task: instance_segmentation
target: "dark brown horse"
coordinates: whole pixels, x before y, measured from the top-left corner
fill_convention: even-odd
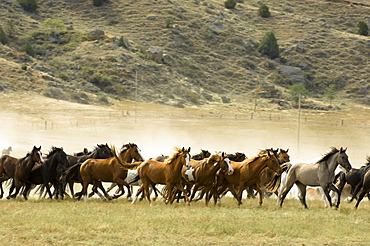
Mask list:
[[[135,198],[132,203],[136,203],[135,202],[138,196],[142,191],[144,191],[150,205],[153,205],[150,196],[149,187],[153,184],[162,184],[167,186],[168,192],[166,199],[171,205],[174,200],[174,187],[181,191],[185,194],[185,199],[187,204],[189,204],[188,196],[182,184],[182,179],[181,172],[183,165],[190,169],[190,146],[188,149],[182,148],[175,148],[175,153],[168,159],[164,162],[160,162],[150,159],[142,163],[138,168],[138,173],[142,182],[142,186],[138,190]]]
[[[194,185],[190,200],[191,202],[200,187],[203,187],[203,191],[207,194],[207,193],[211,192],[211,194],[216,194],[216,196],[214,196],[215,202],[220,198],[217,196],[217,187],[214,185],[216,180],[216,173],[220,170],[227,173],[227,175],[231,175],[233,172],[230,162],[225,153],[221,154],[216,154],[212,155],[208,158],[204,159],[189,169],[185,167],[182,168],[182,176],[186,182],[186,183]],[[211,196],[206,196],[206,204],[207,206]]]
[[[32,169],[36,163],[43,163],[42,155],[41,151],[41,146],[38,148],[34,146],[31,152],[26,155],[27,156],[19,159],[6,155],[1,157],[0,162],[0,173],[1,177],[0,180],[0,184],[4,181],[10,178],[13,178],[13,182],[11,187],[9,193],[8,199],[16,197],[20,189],[27,180],[31,173]],[[14,188],[17,189],[13,195]]]
[[[207,150],[205,150],[201,149],[201,152],[197,154],[192,155],[191,158],[191,159],[196,160],[202,160],[211,156],[211,153]]]
[[[219,184],[221,187],[218,192],[219,195],[224,192],[228,187],[231,191],[234,190],[234,186],[238,186],[238,191],[236,195],[238,202],[239,207],[242,203],[242,194],[244,190],[248,187],[255,189],[259,194],[259,205],[262,205],[263,199],[262,191],[258,186],[260,179],[259,174],[266,166],[273,170],[278,176],[281,172],[281,168],[277,159],[272,151],[269,148],[265,153],[261,153],[251,159],[247,159],[242,162],[231,162],[231,165],[235,172],[231,175],[219,175],[218,180]]]
[[[117,198],[124,194],[123,186],[129,184],[124,180],[126,179],[128,170],[136,168],[140,164],[134,164],[126,163],[122,161],[122,157],[124,153],[121,152],[119,156],[117,156],[114,146],[111,149],[114,157],[107,159],[89,159],[82,163],[80,168],[80,172],[83,182],[83,190],[82,194],[84,197],[84,201],[87,202],[87,189],[89,184],[93,181],[93,191],[97,192],[97,187],[101,186],[101,182],[112,182],[116,183],[121,190],[121,194],[113,197]],[[105,196],[109,199],[109,195],[105,192]]]
[[[359,193],[360,191],[359,196],[356,204],[355,207],[357,209],[364,196],[370,192],[370,170],[368,170],[363,177],[363,179],[361,181],[359,188],[360,188]],[[357,195],[357,191],[354,195],[355,196]]]

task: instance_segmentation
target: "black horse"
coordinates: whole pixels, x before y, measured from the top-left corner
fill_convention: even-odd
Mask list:
[[[23,192],[24,199],[27,200],[27,196],[30,189],[32,185],[38,185],[42,184],[46,189],[50,199],[52,198],[52,195],[49,184],[51,183],[53,185],[56,192],[56,199],[60,198],[63,199],[64,197],[64,190],[60,181],[61,174],[68,168],[69,164],[66,153],[63,150],[63,148],[52,147],[52,149],[47,156],[42,165],[35,165],[31,172],[30,176],[26,182],[25,189]]]
[[[352,196],[351,200],[349,201],[351,202],[355,199],[357,199],[357,194],[361,188],[364,176],[367,171],[370,170],[370,157],[367,157],[367,163],[363,166],[358,169],[359,168],[352,168],[351,172],[350,172],[346,174],[343,172],[338,173],[336,178],[340,179],[339,180],[338,190],[341,192],[343,189],[346,183],[348,183],[351,187],[350,195]],[[370,201],[370,194],[368,193],[367,195]]]
[[[90,158],[95,159],[105,159],[109,158],[113,156],[110,147],[106,144],[98,144],[90,154],[81,156],[76,156],[68,155],[67,157],[69,161],[69,165],[70,165],[63,175],[62,180],[63,187],[65,187],[68,182],[70,188],[72,197],[75,197],[74,191],[73,187],[74,183],[82,183],[82,179],[80,173],[80,167],[82,163],[86,160]],[[105,191],[104,186],[100,185],[99,187],[104,193]],[[79,196],[80,199],[80,193],[78,196]]]
[[[205,150],[201,149],[201,152],[197,154],[192,155],[191,158],[191,159],[196,160],[202,160],[211,156],[211,153],[207,150]]]

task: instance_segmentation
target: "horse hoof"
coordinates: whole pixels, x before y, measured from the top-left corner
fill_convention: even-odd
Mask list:
[[[128,202],[129,201],[132,201],[133,200],[132,197],[127,197]]]

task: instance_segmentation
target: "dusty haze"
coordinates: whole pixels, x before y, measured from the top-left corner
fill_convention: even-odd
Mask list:
[[[16,96],[2,95],[2,108],[0,115],[2,126],[0,130],[1,139],[0,144],[1,150],[11,145],[13,149],[11,155],[19,158],[24,156],[34,145],[42,147],[43,153],[47,153],[52,146],[63,147],[66,153],[70,154],[81,151],[86,147],[90,149],[97,144],[106,143],[120,147],[125,143],[132,142],[138,144],[145,159],[163,154],[168,155],[172,153],[174,146],[183,147],[191,147],[192,154],[197,153],[202,149],[206,149],[212,152],[223,151],[230,153],[238,151],[243,152],[250,157],[256,155],[259,150],[266,148],[279,148],[288,149],[292,159],[297,159],[309,161],[319,157],[332,147],[348,147],[347,153],[353,166],[357,167],[363,165],[366,161],[369,132],[368,126],[347,126],[301,121],[299,143],[297,135],[298,129],[297,120],[294,111],[291,117],[285,116],[281,119],[263,120],[259,119],[239,118],[232,115],[220,117],[207,113],[202,113],[170,108],[149,106],[137,105],[137,114],[135,118],[135,105],[127,102],[124,106],[106,107],[84,105],[50,99],[34,95],[20,95]]]

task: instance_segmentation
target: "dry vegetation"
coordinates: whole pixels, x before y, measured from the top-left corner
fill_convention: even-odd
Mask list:
[[[210,206],[206,207],[203,201],[186,206],[183,202],[168,207],[161,200],[156,201],[152,207],[145,201],[132,205],[126,199],[122,198],[115,201],[103,202],[97,199],[90,199],[89,203],[68,200],[62,201],[40,200],[32,200],[25,202],[19,199],[10,201],[4,200],[0,201],[2,211],[0,215],[2,232],[0,238],[3,245],[149,245],[303,245],[367,245],[369,228],[368,212],[370,205],[368,201],[363,201],[358,210],[354,210],[353,204],[343,203],[338,211],[324,208],[321,200],[307,201],[310,209],[306,210],[302,208],[298,200],[287,200],[281,209],[277,207],[275,199],[266,199],[262,206],[258,207],[256,199],[245,200],[242,206],[238,208],[235,200],[228,198],[223,198],[223,205],[219,207]]]
[[[16,20],[15,34],[8,46],[0,46],[1,62],[6,71],[1,73],[0,87],[4,90],[33,90],[46,96],[83,103],[107,103],[109,97],[135,100],[135,72],[138,71],[139,89],[139,100],[182,107],[219,102],[222,95],[231,98],[231,102],[241,104],[254,97],[257,82],[259,82],[257,93],[287,100],[286,88],[294,82],[279,72],[283,66],[288,65],[301,68],[306,80],[305,84],[315,100],[323,101],[322,95],[328,84],[335,84],[340,93],[338,98],[348,98],[357,102],[367,103],[368,97],[367,89],[369,69],[369,38],[355,34],[357,23],[368,15],[369,8],[347,5],[340,1],[308,1],[304,0],[290,1],[264,1],[272,13],[271,18],[262,18],[257,15],[258,1],[246,1],[237,4],[236,9],[230,10],[224,8],[221,0],[169,1],[161,0],[139,1],[107,1],[100,7],[94,7],[90,1],[39,0],[39,8],[36,13],[25,13],[10,0],[0,5],[4,13],[0,18],[3,27],[8,19]],[[271,60],[257,53],[257,47],[265,32],[271,30],[276,34],[281,51],[281,59]],[[73,26],[74,31],[64,31],[58,35],[50,36],[41,23],[48,18],[60,20],[66,27]],[[148,60],[146,56],[147,48],[157,46],[172,58],[168,64],[161,64]],[[41,52],[34,58],[26,57],[20,50],[25,40],[38,40],[34,45]],[[87,40],[85,34],[96,29],[105,30],[105,40]],[[122,36],[129,40],[130,48],[117,47],[117,39]],[[166,24],[167,19],[173,20],[173,26],[167,29]],[[21,69],[22,64],[27,66],[27,72]],[[272,104],[276,109],[278,104]]]

